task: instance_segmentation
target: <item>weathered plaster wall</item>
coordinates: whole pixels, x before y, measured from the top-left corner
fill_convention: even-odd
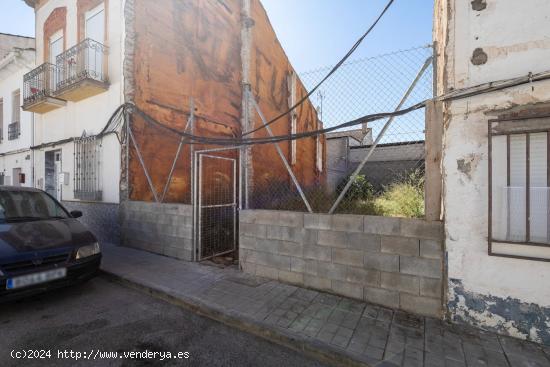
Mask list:
[[[444,186],[444,208],[449,286],[448,297],[449,315],[452,320],[463,321],[510,335],[550,344],[550,291],[548,287],[550,279],[550,263],[488,256],[488,120],[495,111],[550,101],[550,82],[541,82],[447,103],[444,112],[444,151],[443,164]],[[434,26],[434,40],[438,42],[438,94],[487,82],[541,72],[549,69],[550,45],[548,38],[548,18],[550,3],[544,0],[506,1],[468,1],[442,0],[436,2],[436,20]]]
[[[76,102],[67,102],[66,106],[43,114],[35,114],[34,144],[39,145],[81,136],[85,130],[88,135],[97,134],[104,128],[113,112],[123,101],[122,94],[122,74],[121,70],[122,54],[122,0],[117,0],[106,1],[106,19],[107,37],[106,44],[109,48],[108,57],[108,72],[110,84],[108,90],[95,96]],[[65,23],[60,22],[64,29],[65,49],[75,46],[79,41],[78,19],[77,15],[79,2],[71,0],[50,0],[41,2],[36,9],[35,27],[36,31],[36,64],[40,65],[45,61],[44,56],[47,52],[45,44],[44,32],[48,33],[48,19],[60,8],[66,8],[66,16]],[[103,139],[100,179],[102,190],[102,201],[112,203],[119,203],[120,146],[115,136],[111,135]],[[35,179],[34,186],[43,189],[43,183],[45,179],[44,156],[46,151],[57,149],[62,149],[62,170],[69,173],[69,185],[62,185],[62,200],[75,200],[73,188],[74,168],[73,142],[35,150]],[[60,28],[54,27],[50,30],[55,33]]]

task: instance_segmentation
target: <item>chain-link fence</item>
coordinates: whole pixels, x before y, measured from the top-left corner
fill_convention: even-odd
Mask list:
[[[293,172],[288,171],[283,177],[265,177],[271,181],[259,185],[263,189],[253,189],[249,206],[256,209],[310,210],[314,212],[329,212],[421,217],[424,210],[424,142],[425,138],[424,109],[419,110],[394,118],[383,132],[388,119],[382,119],[350,128],[335,130],[316,139],[309,138],[297,140],[296,147],[288,147],[285,158],[296,156],[295,162],[289,162]],[[414,105],[432,97],[432,46],[425,46],[345,63],[310,98],[322,127],[327,128],[370,114],[392,111]],[[306,90],[310,90],[330,71],[331,67],[300,73],[299,77]],[[368,159],[344,194],[340,195],[354,172],[368,154]],[[275,149],[264,146],[260,146],[253,149],[272,150],[271,155],[276,156]],[[307,126],[297,126],[297,132],[307,130]],[[312,170],[316,173],[314,179],[307,173]],[[285,162],[278,160],[272,169],[277,170],[275,166]],[[297,186],[291,175],[296,175]]]
[[[216,182],[229,182],[228,174],[215,164],[202,172],[202,166],[193,153],[209,149],[214,157],[235,160],[235,198],[231,205],[238,205],[244,208],[368,214],[413,217],[422,217],[424,210],[424,174],[425,136],[424,109],[417,109],[404,115],[366,122],[360,121],[354,126],[292,140],[286,139],[276,143],[256,144],[243,148],[232,129],[224,135],[204,128],[210,121],[201,116],[171,110],[171,125],[186,126],[185,131],[198,137],[227,138],[223,143],[201,140],[192,145],[175,130],[142,112],[132,114],[130,132],[135,130],[136,138],[130,135],[133,145],[129,152],[130,199],[196,203],[221,187]],[[345,63],[307,100],[292,113],[281,117],[267,128],[256,131],[282,111],[293,105],[324,78],[332,67],[328,67],[296,75],[292,73],[261,100],[253,87],[248,96],[247,118],[251,126],[242,126],[235,119],[233,129],[240,129],[245,138],[261,139],[292,134],[302,134],[333,127],[367,115],[404,109],[432,98],[432,47],[426,46]],[[205,185],[197,185],[204,175],[211,175],[213,181]],[[223,202],[209,205],[227,205]],[[158,141],[164,145],[159,150]]]

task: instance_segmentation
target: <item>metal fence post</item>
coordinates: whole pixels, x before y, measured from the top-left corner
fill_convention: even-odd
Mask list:
[[[155,200],[155,202],[159,202],[158,196],[155,188],[153,184],[150,176],[148,171],[146,167],[142,156],[138,146],[136,142],[131,128],[127,131],[129,131],[129,136],[136,150],[137,155],[139,160],[142,167],[151,191]]]
[[[278,143],[273,143],[290,176],[307,208],[308,212],[312,213],[313,212],[311,207],[302,189],[291,168]],[[262,122],[270,136],[274,136],[266,120],[257,103],[251,95],[250,98],[257,112],[260,117]]]
[[[185,141],[185,137],[181,136],[180,140],[170,171],[161,197],[159,202],[163,202],[166,194],[169,188],[172,178],[173,173],[180,155],[181,150]],[[191,124],[193,124],[194,116],[194,104],[192,96],[190,99],[190,114],[185,127],[184,132],[187,132]]]

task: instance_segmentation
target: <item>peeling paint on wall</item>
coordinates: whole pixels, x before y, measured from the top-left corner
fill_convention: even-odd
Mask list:
[[[523,303],[518,299],[509,297],[504,298],[476,293],[465,290],[461,280],[457,279],[449,279],[449,288],[448,311],[451,320],[455,322],[463,322],[495,332],[544,344],[550,345],[550,307],[542,307],[533,303]]]
[[[476,48],[473,52],[471,59],[472,64],[477,65],[482,65],[486,63],[487,63],[488,57],[487,53],[481,48]]]
[[[481,159],[481,155],[472,153],[470,154],[469,154],[463,158],[457,160],[457,168],[460,172],[464,174],[470,179],[472,178],[472,171],[474,171],[478,165]]]
[[[473,0],[472,2],[471,0],[472,9],[475,11],[481,11],[487,8],[487,4],[485,0]]]

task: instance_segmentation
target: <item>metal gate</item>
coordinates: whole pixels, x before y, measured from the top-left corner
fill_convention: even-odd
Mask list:
[[[213,149],[195,152],[194,167],[194,201],[195,257],[199,261],[236,251],[237,245],[237,159],[225,156],[230,149]]]

